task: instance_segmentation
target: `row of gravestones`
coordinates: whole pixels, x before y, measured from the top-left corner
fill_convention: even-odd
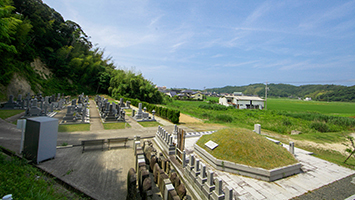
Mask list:
[[[183,199],[186,195],[186,189],[184,184],[180,180],[176,173],[172,168],[168,160],[160,153],[158,158],[156,149],[153,146],[152,142],[148,140],[148,141],[143,142],[143,147],[140,146],[140,141],[134,143],[139,145],[135,148],[136,160],[136,166],[137,174],[133,174],[134,170],[135,169],[131,169],[128,175],[128,188],[127,199],[135,199],[137,193],[135,192],[136,184],[135,184],[137,180],[138,184],[139,193],[142,199],[153,199],[152,182],[149,176],[149,171],[154,173],[153,174],[154,181],[158,188],[164,199],[175,199],[173,200]],[[136,179],[132,179],[132,177],[137,177]]]
[[[191,155],[189,160],[186,159],[186,154],[184,150],[182,153],[182,166],[184,169],[184,174],[195,189],[198,190],[200,195],[204,195],[205,199],[220,200],[224,199],[229,200],[233,200],[233,190],[226,184],[225,188],[223,192],[222,185],[222,180],[218,176],[215,180],[213,177],[214,173],[211,169],[206,174],[206,165],[198,160],[200,159],[195,159],[194,155]],[[170,134],[160,126],[158,126],[158,130],[154,139],[158,142],[163,149],[168,155],[172,155],[176,154],[175,147],[173,141],[173,134]],[[176,126],[173,131],[176,132]]]
[[[174,155],[176,150],[175,144],[173,142],[174,135],[169,133],[164,128],[159,125],[157,130],[155,139],[160,145],[163,149],[161,149],[169,155]],[[175,124],[175,128],[176,130],[176,126]]]
[[[77,103],[77,99],[73,99],[71,102],[71,105],[68,105],[66,114],[63,118],[63,119],[62,123],[75,122],[88,123],[89,121],[89,113],[88,104],[89,100],[88,97],[84,98],[82,93],[82,95],[79,95],[78,99],[80,100],[80,104],[78,100],[78,105]]]
[[[6,109],[25,109],[29,107],[33,106],[33,100],[36,99],[38,103],[43,102],[45,102],[49,104],[58,102],[63,99],[64,99],[64,96],[61,97],[61,95],[59,92],[57,98],[54,94],[51,96],[42,97],[42,94],[35,95],[31,96],[30,93],[27,93],[27,96],[23,100],[21,94],[19,94],[16,101],[14,101],[14,96],[12,95],[9,96],[9,100],[5,103],[3,108]],[[57,106],[57,104],[53,104],[56,106],[55,109]]]
[[[218,177],[214,178],[214,170],[206,170],[206,165],[198,159],[192,154],[187,165],[184,169],[184,175],[189,181],[194,188],[199,194],[204,196],[205,199],[216,200],[233,200],[233,190],[230,186],[226,185],[223,190],[223,184],[222,179]]]
[[[58,96],[59,100],[57,102],[57,98],[53,97],[55,95],[49,96],[45,96],[43,99],[42,95],[38,95],[33,98],[30,99],[28,95],[22,104],[26,110],[24,116],[25,118],[29,117],[42,116],[48,116],[52,117],[57,113],[53,111],[55,110],[59,110],[63,109],[64,105],[68,99],[60,98],[60,94],[58,94]]]
[[[120,99],[120,103],[117,104],[113,102],[112,101],[112,105],[109,101],[108,103],[108,99],[105,99],[105,98],[98,95],[95,97],[95,101],[97,105],[100,115],[104,122],[125,122],[125,113],[124,109],[126,109],[130,107],[130,103],[128,101],[127,103],[127,107],[123,102],[123,98]]]

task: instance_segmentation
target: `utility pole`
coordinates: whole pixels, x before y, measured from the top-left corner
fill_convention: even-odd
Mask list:
[[[268,82],[266,82],[265,91],[265,110],[267,110],[267,92],[269,89],[267,86]]]

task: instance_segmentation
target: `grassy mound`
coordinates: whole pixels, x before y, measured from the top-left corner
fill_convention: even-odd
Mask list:
[[[236,128],[229,128],[220,130],[210,135],[205,135],[200,138],[196,143],[216,158],[254,167],[258,167],[266,169],[271,169],[289,165],[297,163],[297,160],[284,148],[268,140],[263,136],[257,134],[251,131],[246,129]],[[210,140],[216,142],[219,146],[213,150],[211,150],[204,145]]]

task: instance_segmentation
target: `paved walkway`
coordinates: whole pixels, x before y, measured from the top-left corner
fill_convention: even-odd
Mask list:
[[[355,171],[315,157],[308,152],[301,149],[295,148],[295,156],[302,165],[303,173],[272,182],[267,182],[247,177],[216,170],[206,162],[205,163],[208,169],[215,171],[215,177],[220,177],[223,181],[226,184],[233,188],[235,197],[242,199],[266,199],[281,200],[293,198],[327,185],[332,183],[336,184],[341,179],[348,181],[343,185],[349,185],[347,191],[338,196],[336,191],[331,197],[325,197],[321,195],[324,199],[343,199],[352,195],[355,194],[355,186],[348,179],[344,179],[349,176],[354,176]],[[193,146],[199,138],[195,138],[187,138],[185,143],[186,147],[186,152],[193,153]],[[301,196],[300,199],[308,199]],[[284,145],[285,148],[288,148],[288,145]]]
[[[90,117],[90,131],[99,131],[104,130],[103,124],[101,122],[101,118],[95,102],[92,100],[89,101]]]

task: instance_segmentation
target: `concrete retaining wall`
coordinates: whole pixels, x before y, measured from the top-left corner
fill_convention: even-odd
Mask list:
[[[214,157],[205,150],[196,144],[194,146],[194,151],[198,156],[202,158],[215,168],[219,170],[246,176],[267,181],[273,181],[293,175],[301,172],[301,164],[299,163],[278,168],[270,170],[268,170],[261,168],[256,168],[249,166],[235,163],[228,161],[218,159]]]

